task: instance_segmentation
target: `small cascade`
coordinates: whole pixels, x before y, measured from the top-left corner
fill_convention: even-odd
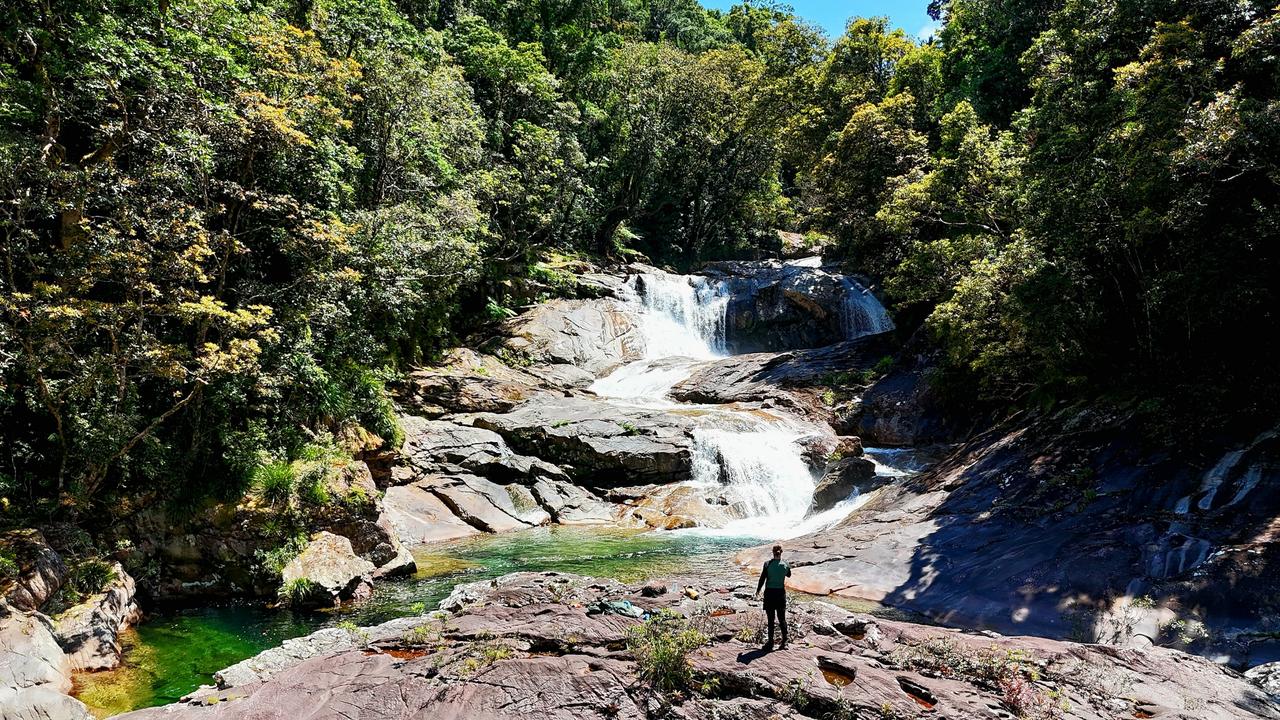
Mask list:
[[[743,516],[767,523],[772,520],[793,523],[805,515],[812,498],[815,481],[796,441],[804,435],[781,424],[762,423],[748,431],[732,428],[700,428],[694,432],[693,483],[705,487],[722,486],[731,502]]]
[[[588,389],[600,396],[627,400],[632,403],[658,407],[668,406],[674,404],[665,399],[673,386],[688,376],[692,366],[689,362],[680,362],[681,358],[658,358],[630,363],[619,368],[607,376],[596,380]]]
[[[648,359],[654,359],[677,356],[707,359],[726,356],[725,336],[727,311],[730,296],[723,284],[701,276],[682,276],[663,273],[637,275],[632,281],[632,286],[645,310],[643,332],[645,337]]]
[[[851,339],[891,331],[895,326],[887,311],[875,296],[866,288],[852,278],[843,277],[841,281],[844,289],[844,300],[841,310],[841,321],[845,339]]]

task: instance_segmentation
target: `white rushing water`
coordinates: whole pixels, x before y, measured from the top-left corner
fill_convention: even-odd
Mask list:
[[[720,528],[699,528],[695,532],[783,539],[818,530],[839,521],[868,498],[855,493],[826,512],[807,516],[817,479],[804,458],[802,440],[815,434],[817,429],[796,419],[718,406],[696,406],[700,411],[698,424],[693,433],[693,474],[689,482],[693,487],[715,489],[728,501],[737,519]],[[667,397],[672,387],[687,377],[699,363],[726,356],[727,311],[731,296],[727,283],[703,277],[655,273],[634,276],[629,284],[632,302],[639,312],[646,351],[646,359],[624,365],[592,385],[591,390],[601,396],[648,408],[689,408]],[[845,279],[846,301],[840,315],[847,338],[892,330],[892,320],[874,296],[852,280]],[[877,468],[894,477],[904,474],[877,459]]]
[[[850,339],[894,330],[894,325],[887,311],[869,290],[853,279],[845,277],[841,280],[845,291],[841,315],[842,327],[845,337]]]
[[[663,273],[640,275],[633,279],[632,287],[644,310],[642,331],[646,341],[646,355],[648,359],[683,357],[707,359],[726,356],[726,320],[729,295],[723,284],[701,276],[682,276]]]

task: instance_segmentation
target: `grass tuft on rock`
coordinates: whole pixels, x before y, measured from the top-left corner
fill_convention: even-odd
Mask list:
[[[261,464],[255,469],[253,481],[255,490],[268,502],[273,504],[286,503],[290,500],[297,478],[291,463],[280,461]]]
[[[283,583],[278,591],[278,598],[282,604],[292,607],[307,607],[317,605],[321,599],[327,599],[328,593],[322,586],[308,578],[297,578]]]
[[[643,623],[632,628],[628,633],[627,646],[636,659],[639,675],[656,691],[664,694],[684,691],[690,688],[693,680],[693,671],[688,659],[689,654],[709,641],[708,636],[693,626],[689,620],[677,613],[669,610],[660,610]]]

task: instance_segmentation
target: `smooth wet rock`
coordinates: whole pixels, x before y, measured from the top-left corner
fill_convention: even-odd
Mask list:
[[[323,591],[323,596],[309,599],[318,604],[333,604],[365,595],[371,576],[376,568],[374,564],[356,555],[348,538],[324,531],[314,534],[303,551],[286,565],[282,573],[282,582],[285,586],[300,580],[311,581]]]
[[[32,611],[39,609],[59,588],[67,578],[67,569],[62,559],[38,530],[27,528],[0,533],[0,546],[12,555],[19,568],[18,576],[0,580],[0,600],[17,610]]]
[[[883,477],[880,482],[873,482],[877,479],[875,463],[863,457],[853,456],[842,458],[828,464],[823,475],[815,487],[810,512],[821,512],[830,508],[849,497],[854,491],[869,492],[884,484],[888,479]]]
[[[121,655],[120,633],[141,619],[141,610],[136,600],[136,587],[133,578],[117,563],[112,563],[110,578],[99,592],[91,594],[85,600],[60,614],[54,620],[56,637],[67,655],[73,671],[93,671],[110,669],[120,665]]]

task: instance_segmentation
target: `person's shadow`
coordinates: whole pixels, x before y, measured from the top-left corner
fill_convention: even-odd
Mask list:
[[[742,664],[749,664],[753,661],[768,654],[769,651],[768,651],[761,648],[737,654],[737,661]]]

